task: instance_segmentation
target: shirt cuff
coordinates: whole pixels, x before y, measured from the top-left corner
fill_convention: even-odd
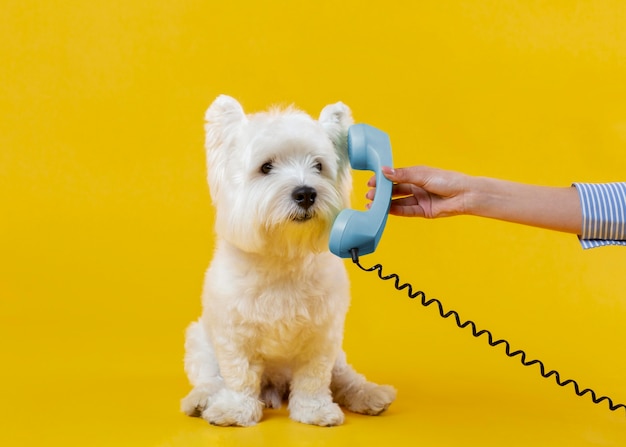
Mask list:
[[[582,212],[582,231],[579,237],[581,245],[585,249],[609,245],[626,245],[626,182],[618,183],[604,183],[600,184],[580,183],[573,183],[579,194]]]

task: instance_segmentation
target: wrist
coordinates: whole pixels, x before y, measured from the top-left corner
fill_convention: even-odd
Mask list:
[[[488,216],[490,208],[496,200],[494,192],[498,189],[492,184],[496,181],[492,178],[472,176],[466,177],[466,185],[464,189],[463,202],[463,214],[475,216]]]

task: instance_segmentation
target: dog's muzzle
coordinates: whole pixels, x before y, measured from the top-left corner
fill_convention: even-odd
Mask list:
[[[315,202],[317,196],[317,192],[314,188],[307,186],[301,186],[296,188],[292,192],[292,199],[299,209],[294,214],[292,220],[299,222],[304,222],[315,216],[311,209]]]

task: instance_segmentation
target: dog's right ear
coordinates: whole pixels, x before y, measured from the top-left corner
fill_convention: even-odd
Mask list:
[[[233,134],[233,130],[246,120],[245,114],[241,105],[236,99],[226,95],[220,95],[214,101],[207,110],[205,114],[206,147],[208,151],[220,145],[228,136]]]
[[[239,133],[239,127],[247,121],[243,108],[237,100],[227,95],[220,95],[214,101],[207,110],[205,114],[205,147],[206,151],[208,182],[213,200],[217,203],[219,192],[219,186],[222,182],[222,178],[224,174],[229,152],[227,150],[233,143]]]

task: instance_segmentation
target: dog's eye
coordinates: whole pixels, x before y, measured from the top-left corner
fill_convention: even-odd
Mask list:
[[[266,162],[261,166],[260,171],[264,174],[269,174],[270,172],[273,168],[273,166],[271,162]]]
[[[315,164],[315,169],[319,172],[323,171],[322,170],[322,164],[319,162]]]

